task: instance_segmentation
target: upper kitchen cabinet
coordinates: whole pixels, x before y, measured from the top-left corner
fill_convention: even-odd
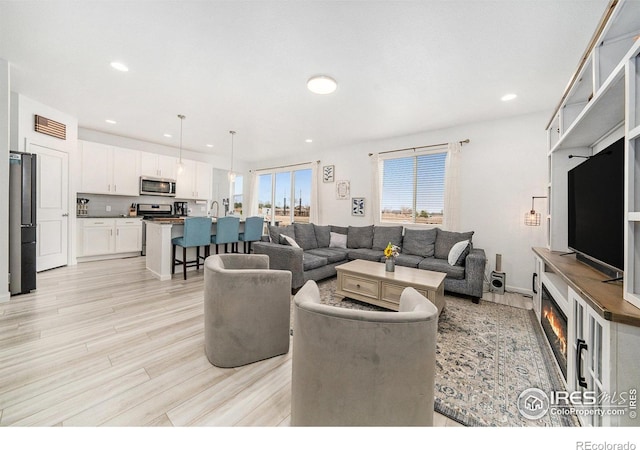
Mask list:
[[[183,159],[183,164],[184,168],[182,172],[178,174],[176,184],[176,198],[197,199],[209,200],[211,192],[212,166],[206,163]]]
[[[87,193],[135,196],[139,195],[138,183],[140,166],[140,153],[136,151],[87,141],[79,141],[81,160],[81,183],[79,192]]]
[[[141,175],[144,176],[173,179],[174,181],[176,178],[176,158],[168,156],[145,152],[141,152]]]

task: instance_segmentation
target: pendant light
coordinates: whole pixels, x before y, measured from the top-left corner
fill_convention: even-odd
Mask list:
[[[182,146],[183,124],[183,120],[186,118],[185,115],[180,114],[177,116],[180,120],[180,131],[179,152],[179,159],[177,165],[177,173],[180,174],[184,171],[184,165],[182,161]]]
[[[236,175],[233,170],[233,162],[234,142],[234,136],[237,132],[232,130],[228,132],[231,134],[231,161],[230,170],[228,173],[228,178],[230,182],[234,182],[236,177]]]

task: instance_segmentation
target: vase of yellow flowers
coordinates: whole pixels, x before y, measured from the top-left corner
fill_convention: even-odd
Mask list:
[[[395,272],[395,259],[399,254],[400,247],[393,245],[390,242],[384,250],[384,254],[386,258],[385,265],[385,270],[388,272]]]

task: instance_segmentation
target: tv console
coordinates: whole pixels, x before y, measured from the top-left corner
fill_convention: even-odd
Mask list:
[[[545,248],[533,248],[535,259],[534,294],[533,298],[534,310],[540,324],[545,314],[542,307],[543,286],[567,316],[567,334],[566,339],[567,355],[566,384],[569,391],[593,391],[611,394],[637,390],[640,377],[640,310],[623,299],[623,283],[602,283],[607,279],[606,275],[576,259],[575,255],[551,251]],[[640,426],[640,419],[633,415],[630,405],[625,404],[625,414],[617,416],[600,416],[596,414],[578,416],[584,426]],[[602,397],[597,405],[591,405],[592,410],[610,407]]]

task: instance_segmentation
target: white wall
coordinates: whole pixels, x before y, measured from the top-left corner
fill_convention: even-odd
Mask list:
[[[0,59],[0,174],[0,211],[0,215],[3,219],[0,222],[0,302],[4,302],[9,300],[10,295],[8,287],[8,276],[9,268],[8,264],[9,236],[8,214],[9,210],[9,173],[10,129],[10,67],[7,61]]]
[[[321,159],[320,168],[325,165],[335,165],[335,180],[350,180],[352,197],[364,197],[368,203],[372,198],[372,161],[367,154],[396,149],[470,139],[470,143],[463,145],[460,166],[460,231],[476,231],[473,238],[474,246],[485,250],[488,260],[487,273],[494,269],[496,252],[502,254],[502,271],[506,272],[507,290],[530,293],[534,267],[531,246],[546,246],[545,227],[529,227],[524,225],[524,215],[531,207],[531,196],[546,196],[547,172],[547,150],[545,125],[548,118],[547,111],[507,119],[474,123],[436,131],[318,151],[313,157],[300,156],[277,160],[262,161],[254,165],[256,169]],[[335,183],[323,183],[319,181],[319,223],[360,226],[373,223],[370,206],[367,202],[366,217],[353,217],[350,212],[350,201],[335,200]],[[547,210],[545,198],[535,202],[536,210],[544,215]]]

